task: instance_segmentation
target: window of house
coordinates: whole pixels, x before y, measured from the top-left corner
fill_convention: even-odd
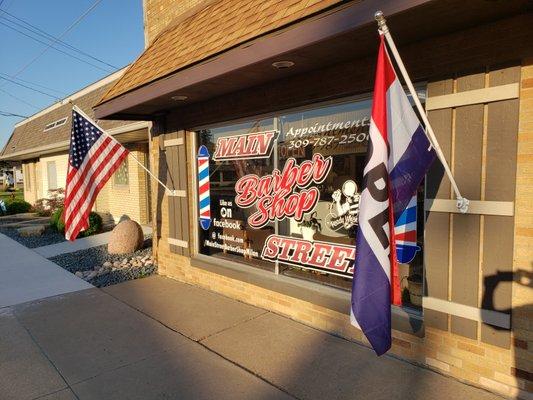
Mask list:
[[[31,187],[30,165],[31,164],[23,164],[23,179],[25,190],[30,191],[32,190]]]
[[[64,125],[68,119],[68,117],[65,117],[63,118],[48,124],[45,126],[44,131],[45,132],[60,126]]]
[[[117,185],[127,186],[129,183],[128,163],[128,159],[126,157],[114,174],[114,184]]]
[[[49,161],[46,163],[47,167],[47,172],[48,190],[54,190],[58,188],[57,183],[57,174],[56,165],[55,161]]]
[[[249,266],[272,270],[279,274],[313,281],[350,291],[354,264],[359,200],[368,142],[372,98],[369,96],[360,100],[277,115],[274,118],[198,131],[199,226],[199,253],[217,258],[234,260]],[[400,267],[403,287],[407,287],[407,279],[423,273],[422,251],[413,259]],[[423,238],[423,218],[418,218],[417,242],[422,250]],[[418,196],[419,210],[423,210],[423,185]],[[403,303],[416,307],[405,294]],[[204,185],[208,175],[209,185]]]

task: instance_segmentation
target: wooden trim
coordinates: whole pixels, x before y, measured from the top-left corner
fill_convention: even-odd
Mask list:
[[[423,306],[424,310],[428,309],[445,313],[480,322],[507,329],[510,329],[510,315],[501,312],[490,310],[482,309],[436,298],[430,297],[423,297]]]
[[[438,96],[428,97],[426,101],[426,109],[427,111],[461,106],[486,103],[510,99],[519,98],[519,83],[513,83],[504,85],[473,90]]]
[[[514,216],[514,202],[496,201],[488,201],[470,200],[469,208],[466,214],[494,215],[503,216]],[[439,212],[460,213],[456,205],[456,200],[438,199],[426,199],[424,207],[425,211]]]
[[[165,140],[164,143],[164,147],[177,146],[185,144],[183,138],[177,138],[175,139]]]
[[[188,242],[185,241],[180,239],[171,238],[167,238],[167,241],[169,245],[172,245],[184,248],[188,248]]]
[[[173,192],[169,193],[168,192],[168,196],[179,197],[183,198],[187,197],[186,192],[186,190],[174,190]]]

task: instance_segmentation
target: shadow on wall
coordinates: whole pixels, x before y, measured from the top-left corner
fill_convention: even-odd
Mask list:
[[[483,295],[481,304],[481,308],[485,310],[492,310],[510,315],[511,321],[511,329],[504,328],[492,325],[486,321],[482,321],[494,329],[500,331],[510,331],[514,332],[513,339],[510,346],[515,348],[513,352],[515,357],[512,363],[511,375],[526,382],[520,386],[526,385],[520,389],[531,392],[533,388],[533,374],[530,370],[531,366],[531,343],[521,331],[524,325],[522,321],[526,321],[526,324],[530,324],[533,319],[533,303],[530,302],[521,306],[498,309],[495,304],[494,297],[495,292],[500,284],[506,282],[513,283],[533,289],[533,272],[522,269],[519,269],[513,272],[507,271],[499,271],[495,274],[486,276],[483,281]],[[533,261],[531,265],[533,268]]]

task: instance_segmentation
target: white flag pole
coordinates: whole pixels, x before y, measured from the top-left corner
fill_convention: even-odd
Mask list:
[[[168,195],[175,195],[176,191],[168,187],[160,180],[148,169],[129,151],[129,156],[131,157],[154,179],[163,187],[164,187]],[[73,104],[72,106],[74,110],[88,120],[94,125],[102,132],[116,142],[119,143],[115,138],[108,134],[105,130],[98,126],[98,124],[83,112],[80,108]]]
[[[375,14],[375,18],[378,24],[379,32],[384,35],[390,50],[408,87],[409,91],[422,118],[426,129],[426,134],[444,168],[447,175],[451,183],[457,199],[457,207],[461,213],[466,213],[469,206],[469,200],[462,196],[443,153],[440,147],[424,109],[420,101],[403,63],[392,37],[386,24],[386,21],[381,11],[377,11]]]

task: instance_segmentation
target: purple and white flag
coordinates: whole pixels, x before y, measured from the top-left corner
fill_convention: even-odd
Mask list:
[[[363,188],[360,199],[359,222],[356,240],[356,256],[352,291],[351,320],[353,325],[360,327],[378,355],[383,354],[391,348],[391,304],[401,304],[401,297],[396,256],[394,227],[396,220],[395,216],[400,217],[408,206],[426,172],[436,156],[394,70],[386,50],[383,36],[381,35],[376,74],[370,129],[370,137],[363,179]]]

